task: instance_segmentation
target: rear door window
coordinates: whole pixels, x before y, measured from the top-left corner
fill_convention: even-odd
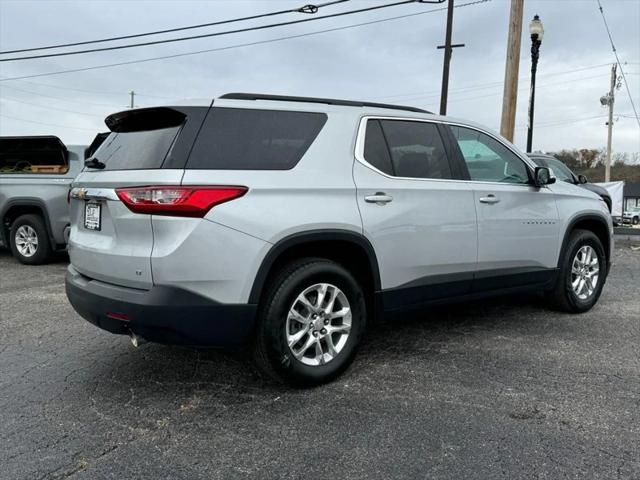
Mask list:
[[[441,137],[436,125],[432,123],[400,120],[381,120],[380,122],[389,150],[395,176],[413,178],[438,179],[451,179],[452,175],[448,157]]]
[[[250,170],[287,170],[292,168],[299,162],[318,135],[327,120],[327,116],[322,113],[253,109],[217,108],[213,107],[207,116],[188,161],[186,168],[191,169]]]

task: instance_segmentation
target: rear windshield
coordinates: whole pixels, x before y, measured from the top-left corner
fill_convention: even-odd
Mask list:
[[[209,113],[195,144],[186,168],[191,169],[254,170],[285,170],[293,168],[301,159],[324,125],[327,117],[322,113],[269,110],[222,108],[213,107]]]
[[[112,132],[95,152],[93,157],[105,164],[104,170],[121,170],[154,169],[160,168],[181,126],[167,128],[130,132]]]

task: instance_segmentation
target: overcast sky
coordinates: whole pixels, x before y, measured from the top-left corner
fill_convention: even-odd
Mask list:
[[[130,89],[136,91],[136,106],[149,106],[176,98],[213,97],[227,92],[242,91],[369,100],[412,105],[438,111],[443,52],[435,47],[444,42],[446,11],[441,11],[293,39],[169,59],[79,72],[0,82],[0,135],[56,135],[69,144],[88,144],[97,131],[104,131],[103,116],[128,107]],[[535,150],[552,151],[563,148],[599,148],[606,144],[606,110],[598,100],[608,89],[611,64],[614,59],[596,0],[525,0],[525,6],[515,144],[525,147],[530,63],[528,21],[538,13],[546,28],[538,71],[534,144]],[[0,51],[129,34],[239,17],[304,5],[310,0],[274,1],[170,1],[55,1],[0,0]],[[449,115],[473,120],[499,130],[510,1],[498,0],[463,7],[469,0],[456,0],[454,19],[454,43],[465,43],[467,47],[454,50],[450,80]],[[236,45],[428,11],[442,6],[414,3],[375,11],[265,30],[176,43],[65,57],[0,63],[0,78],[17,77]],[[636,107],[640,110],[640,0],[601,0],[625,72]],[[617,94],[613,147],[614,151],[640,152],[640,133],[624,84]],[[168,34],[165,38],[310,17],[295,13],[251,22]],[[316,16],[391,2],[353,1],[324,8]]]

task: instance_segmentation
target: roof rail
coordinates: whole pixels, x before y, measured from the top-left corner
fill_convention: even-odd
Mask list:
[[[243,93],[228,93],[218,97],[222,99],[251,100],[263,100],[280,101],[310,103],[317,103],[333,105],[359,107],[368,107],[401,110],[413,112],[431,114],[432,112],[415,107],[387,104],[370,102],[354,101],[325,98],[274,95],[266,94]]]

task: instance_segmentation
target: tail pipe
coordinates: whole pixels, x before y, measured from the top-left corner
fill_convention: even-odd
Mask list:
[[[137,335],[132,331],[130,331],[130,340],[132,345],[136,348],[147,342],[145,339]]]

